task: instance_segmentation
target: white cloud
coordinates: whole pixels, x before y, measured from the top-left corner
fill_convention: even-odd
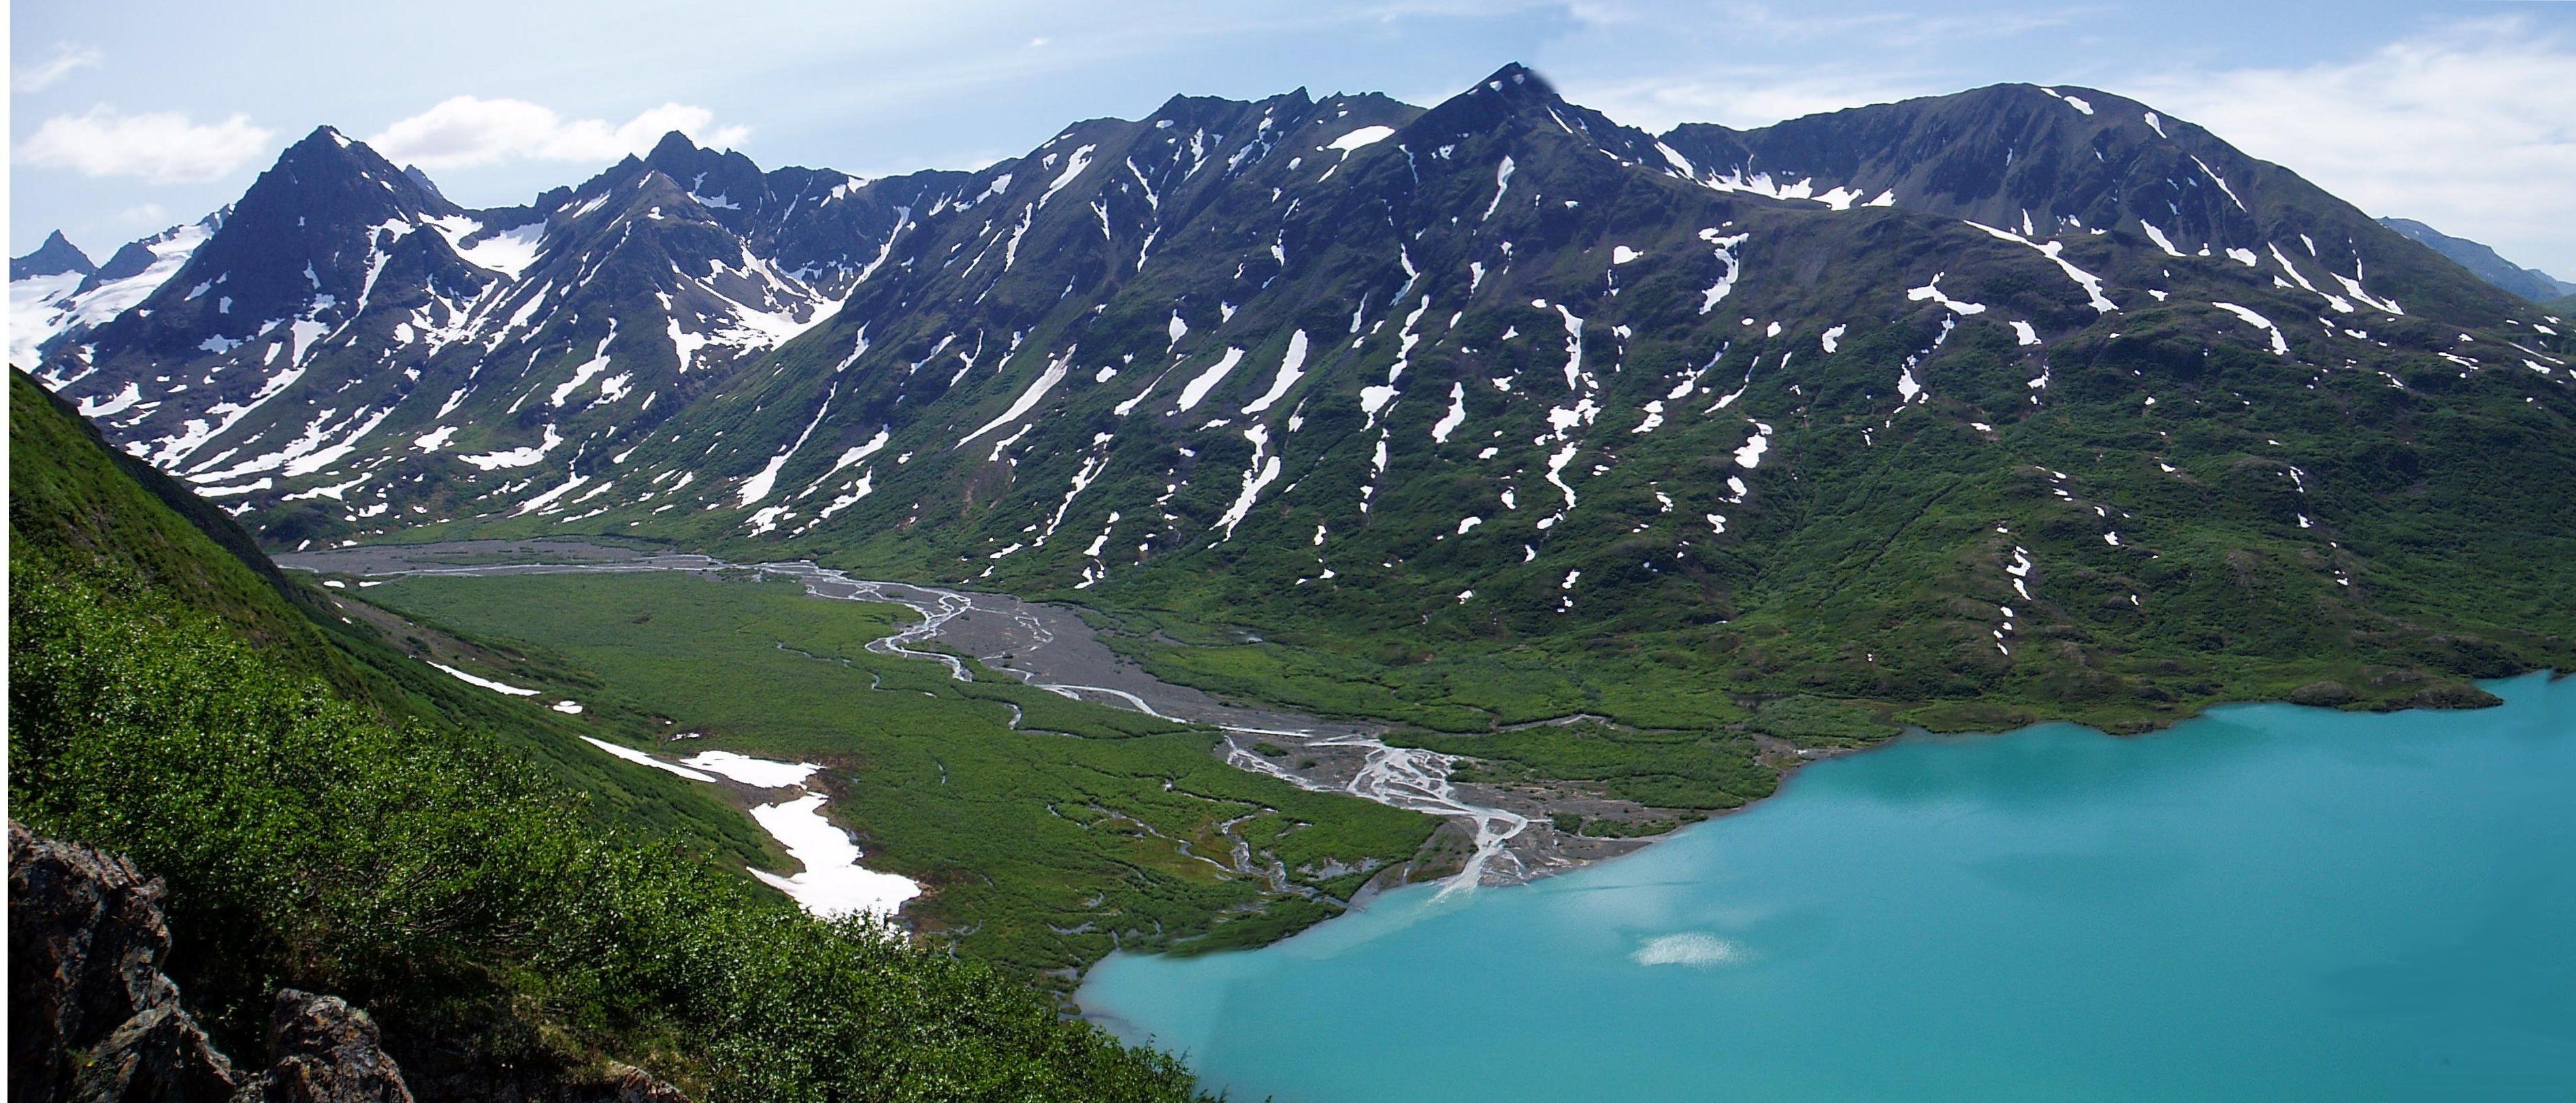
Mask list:
[[[171,112],[124,114],[102,104],[83,115],[51,117],[15,148],[15,160],[29,165],[71,169],[88,176],[138,176],[157,184],[204,182],[219,179],[269,150],[273,131],[250,124],[246,115],[236,114],[220,123],[197,124],[184,114]]]
[[[1989,11],[1961,16],[1915,9],[1854,13],[1817,12],[1804,5],[1784,12],[1761,2],[1716,5],[1723,36],[1712,36],[1689,21],[1660,34],[1672,40],[1650,48],[1664,59],[1641,63],[1625,58],[1612,67],[1577,65],[1563,74],[1550,73],[1567,96],[1624,122],[1658,132],[1686,122],[1713,122],[1739,128],[1762,127],[1790,118],[1959,90],[1964,82],[1957,66],[1961,56],[1998,51],[2025,57],[2036,51],[2013,42],[2067,27],[2096,9],[2061,6],[2038,12]],[[1635,24],[1671,18],[1611,0],[1590,0],[1571,7],[1572,18],[1608,41],[1636,39]]]
[[[24,68],[14,73],[11,82],[13,90],[19,93],[31,93],[47,88],[75,70],[100,64],[102,56],[98,50],[65,43],[56,45],[53,56],[44,61]]]
[[[365,141],[390,160],[433,169],[468,167],[521,159],[597,163],[648,151],[663,134],[676,129],[702,144],[724,147],[738,145],[749,132],[739,125],[711,129],[713,114],[705,108],[669,103],[647,110],[621,124],[599,119],[565,119],[543,105],[513,99],[484,99],[468,95],[450,98],[420,113],[397,121]]]
[[[1660,132],[1685,122],[1713,122],[1737,128],[1761,127],[1791,118],[1949,91],[1936,83],[1896,76],[1746,69],[1713,70],[1703,67],[1686,79],[1661,75],[1606,82],[1577,79],[1560,82],[1559,88],[1569,99],[1594,108],[1625,124]]]
[[[2279,163],[2372,214],[2416,218],[2448,233],[2480,240],[2514,261],[2576,279],[2576,97],[2564,94],[2576,66],[2576,49],[2563,36],[2538,32],[2520,19],[2458,24],[2395,42],[2355,59],[2301,67],[2170,74],[2145,79],[2127,90],[2136,98],[2204,126],[2249,154]]]
[[[1890,44],[1929,38],[2010,37],[2050,30],[2064,12],[1974,26],[1945,17],[1887,13],[1820,15],[1744,3],[1729,8],[1729,33],[1782,48],[1813,42],[1871,40],[1886,48],[1859,50],[1860,58],[1738,60],[1569,74],[1559,82],[1569,97],[1651,131],[1692,120],[1742,127],[1919,95],[1937,95],[1992,79],[2057,79],[2110,88],[2205,127],[2251,155],[2282,164],[2370,214],[2418,218],[2444,231],[2488,243],[2509,259],[2576,280],[2576,98],[2561,93],[2576,70],[2576,40],[2526,19],[2504,18],[2440,25],[2365,51],[2306,64],[2274,67],[2132,69],[2129,76],[2032,70],[2027,60],[1978,80]]]

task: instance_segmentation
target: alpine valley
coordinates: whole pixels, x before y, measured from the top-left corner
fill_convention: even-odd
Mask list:
[[[225,508],[271,552],[486,538],[585,538],[1074,604],[1111,647],[1167,683],[1382,728],[1460,783],[1525,807],[1527,840],[1646,836],[1767,795],[1796,762],[1917,728],[1988,731],[2053,718],[2139,732],[2233,699],[2379,708],[2491,704],[2474,680],[2576,663],[2576,343],[2553,310],[2507,293],[2297,176],[2147,105],[2088,88],[2004,85],[1738,130],[1691,124],[1654,136],[1569,102],[1517,64],[1426,110],[1376,95],[1174,98],[1142,120],[1092,119],[991,167],[865,179],[700,148],[682,136],[518,207],[474,210],[328,126],[292,145],[232,206],[91,263],[60,237],[12,265],[13,357],[124,450]],[[1326,768],[1270,746],[1275,774]]]

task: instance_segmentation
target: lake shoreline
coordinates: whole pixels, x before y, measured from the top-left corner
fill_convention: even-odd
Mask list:
[[[2576,829],[2559,811],[2576,791],[2576,699],[2555,670],[2480,681],[2504,700],[2498,709],[2352,713],[2279,703],[2237,703],[2145,740],[2064,723],[1975,734],[1913,733],[1787,786],[1753,816],[1717,818],[1624,860],[1502,892],[1448,900],[1416,891],[1257,950],[1200,959],[1120,954],[1094,969],[1075,1002],[1094,1023],[1181,1054],[1214,1087],[1247,1098],[1496,1102],[1574,1097],[1849,1101],[1858,1099],[2131,1098],[2147,1083],[2161,1100],[2396,1100],[2439,1097],[2444,1086],[2576,1083],[2575,1013],[2551,979],[2576,974],[2576,956],[2551,932],[2576,901]],[[1582,1014],[1476,1015],[1468,1009],[1548,1005]],[[1908,1024],[1903,1031],[1849,1029],[1855,1021]],[[1348,1053],[1348,1061],[1319,1068],[1314,1052]]]
[[[1099,644],[1082,607],[1034,602],[1006,593],[855,579],[804,560],[733,562],[639,541],[636,547],[577,537],[362,545],[277,556],[281,565],[312,572],[367,575],[525,573],[559,570],[747,570],[799,579],[825,600],[871,600],[908,605],[926,617],[924,623],[888,639],[940,639],[950,631],[981,664],[1024,682],[1103,704],[1211,727],[1221,733],[1214,753],[1228,764],[1318,790],[1362,794],[1380,736],[1397,727],[1374,717],[1320,715],[1218,698],[1200,688],[1160,679]],[[1805,748],[1765,738],[1761,760],[1780,772],[1774,792],[1733,807],[1687,812],[1697,817],[1659,834],[1630,837],[1581,836],[1555,828],[1549,801],[1505,787],[1469,782],[1447,783],[1439,795],[1423,796],[1411,776],[1396,779],[1400,795],[1443,824],[1422,853],[1371,878],[1346,902],[1347,911],[1287,937],[1354,915],[1388,894],[1434,882],[1453,892],[1470,886],[1460,875],[1477,862],[1474,885],[1500,887],[1533,882],[1638,854],[1699,825],[1729,819],[1773,801],[1807,765],[1932,738],[2001,736],[2046,725],[2069,724],[2118,739],[2157,734],[2225,708],[2277,704],[2322,708],[2281,700],[2245,699],[2207,702],[2188,714],[2135,730],[2115,730],[2051,716],[2001,731],[1938,731],[1917,727],[1867,745]],[[1053,659],[1080,643],[1098,650],[1069,664],[1080,685],[1036,681],[1066,670],[1033,665],[1030,654],[1044,647]],[[1311,770],[1284,767],[1256,751],[1264,737],[1304,738],[1296,751],[1313,757]],[[888,589],[967,595],[968,606],[941,619]],[[1404,769],[1437,764],[1444,775],[1451,757],[1425,751]],[[1492,813],[1521,821],[1497,839],[1486,826]],[[961,666],[939,652],[916,652],[894,641],[895,652]],[[2426,708],[2408,707],[2327,710],[2382,716]],[[1515,729],[1579,721],[1576,715],[1512,725]],[[2548,669],[2517,672],[2512,678],[2545,672],[2554,682],[2576,672]],[[2504,703],[2491,695],[2487,701],[2440,708],[2487,709]],[[1081,966],[1074,979],[1087,979],[1096,961]],[[1576,796],[1586,807],[1603,804],[1598,798]],[[1628,810],[1683,812],[1632,804]],[[686,566],[657,560],[698,560]],[[822,592],[817,583],[848,592]]]

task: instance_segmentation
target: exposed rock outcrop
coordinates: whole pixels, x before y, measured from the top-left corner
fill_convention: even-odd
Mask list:
[[[247,1092],[268,1103],[412,1103],[413,1097],[393,1059],[383,1050],[380,1032],[372,1017],[338,997],[285,989],[279,992],[269,1032],[269,1045],[275,1063]]]
[[[162,969],[172,941],[163,909],[164,885],[123,858],[79,844],[39,838],[14,821],[9,824],[10,991],[8,1101],[16,1103],[414,1103],[415,1097],[373,1017],[339,997],[286,988],[278,991],[267,1031],[268,1067],[237,1069],[182,1004],[179,987]],[[689,1096],[640,1069],[611,1062],[604,1077],[569,1081],[542,1074],[532,1080],[467,1076],[476,1086],[430,1078],[431,1097],[577,1103],[689,1103]]]
[[[13,821],[10,833],[10,1099],[16,1103],[80,1100],[219,1101],[231,1099],[238,1081],[231,1064],[179,1003],[179,989],[159,968],[171,942],[161,908],[163,887],[124,859],[81,846],[37,838]]]

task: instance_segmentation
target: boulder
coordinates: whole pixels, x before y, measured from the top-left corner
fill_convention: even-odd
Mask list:
[[[257,1097],[269,1103],[412,1103],[413,1097],[393,1059],[384,1051],[380,1031],[371,1016],[337,996],[317,995],[289,988],[279,991],[268,1036],[274,1064],[256,1083]]]
[[[9,824],[10,1032],[9,1097],[15,1103],[85,1100],[222,1101],[232,1097],[237,1083],[233,1068],[179,1002],[178,988],[160,969],[171,942],[161,908],[164,890],[158,879],[146,878],[127,860],[80,845],[39,838],[14,821]]]
[[[149,1007],[121,1024],[106,1039],[88,1051],[70,1098],[83,1101],[150,1103],[224,1103],[238,1097],[235,1076],[229,1060],[215,1048],[200,1026],[175,1003],[175,990],[171,989],[174,1001]]]
[[[341,998],[288,988],[278,991],[268,1026],[266,1071],[238,1070],[182,1005],[179,986],[161,969],[172,942],[163,909],[165,886],[126,860],[84,845],[40,838],[13,821],[9,823],[9,1103],[413,1103],[415,1097],[372,1016]],[[690,1103],[686,1094],[640,1069],[611,1062],[603,1076],[570,1083],[545,1076],[519,1084],[506,1075],[483,1086],[433,1093],[445,1098],[552,1099],[570,1103]]]

